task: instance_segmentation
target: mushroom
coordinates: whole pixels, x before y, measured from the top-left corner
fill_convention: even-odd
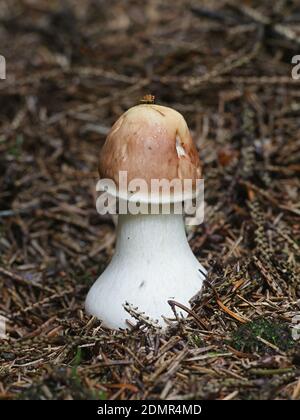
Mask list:
[[[175,211],[175,205],[182,197],[158,195],[155,200],[140,194],[138,200],[148,204],[157,203],[155,214],[119,214],[118,218],[116,250],[110,263],[91,288],[86,299],[85,307],[88,313],[102,320],[104,326],[115,329],[128,327],[126,320],[130,317],[123,306],[128,302],[154,320],[162,327],[166,326],[164,318],[175,317],[168,301],[174,300],[190,308],[190,300],[201,288],[206,271],[193,254],[187,240],[183,215]],[[132,107],[119,118],[113,126],[102,149],[99,164],[100,177],[114,181],[118,188],[120,184],[120,173],[126,173],[128,182],[137,179],[142,179],[150,189],[151,180],[192,180],[193,184],[201,175],[199,158],[187,125],[182,115],[171,108],[147,103]],[[161,203],[170,204],[170,213],[165,215],[162,210]]]

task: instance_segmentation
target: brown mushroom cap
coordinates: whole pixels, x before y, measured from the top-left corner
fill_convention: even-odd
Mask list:
[[[112,179],[118,187],[119,171],[127,171],[127,182],[137,178],[145,180],[150,188],[151,179],[165,179],[169,180],[178,179],[182,180],[187,179],[195,180],[200,178],[201,172],[199,157],[185,120],[179,112],[167,107],[151,104],[141,104],[131,108],[120,117],[113,126],[101,151],[99,163],[99,173],[101,178]]]

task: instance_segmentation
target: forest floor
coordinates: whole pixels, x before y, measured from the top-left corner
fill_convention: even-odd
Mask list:
[[[0,81],[0,315],[6,322],[6,338],[0,341],[0,399],[300,399],[300,297],[300,201],[300,81],[292,78],[292,57],[300,53],[300,8],[291,2],[270,0],[249,2],[174,0],[170,2],[129,0],[68,2],[11,0],[0,2],[1,53],[7,60],[7,79]],[[178,319],[163,333],[153,327],[142,317],[126,331],[112,332],[102,327],[101,322],[86,315],[83,306],[87,291],[110,260],[115,247],[115,226],[111,218],[97,215],[95,206],[98,156],[108,130],[121,113],[138,102],[147,93],[155,94],[157,103],[173,107],[184,115],[190,127],[202,161],[205,181],[205,222],[187,232],[190,244],[197,258],[208,270],[207,279],[186,320],[180,320],[181,308],[174,306]]]

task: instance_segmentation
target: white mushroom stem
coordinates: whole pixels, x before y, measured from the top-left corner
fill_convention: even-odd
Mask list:
[[[87,312],[103,320],[104,325],[110,328],[127,328],[126,319],[130,319],[129,314],[124,310],[123,306],[127,301],[153,319],[158,320],[160,325],[165,326],[162,316],[171,318],[175,317],[167,300],[173,299],[189,307],[189,301],[201,288],[205,270],[192,253],[186,237],[183,216],[179,214],[152,214],[143,215],[119,215],[116,250],[111,262],[92,287],[88,294],[86,301],[86,308]]]

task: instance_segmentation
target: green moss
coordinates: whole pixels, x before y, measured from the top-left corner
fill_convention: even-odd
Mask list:
[[[23,392],[19,394],[19,399],[24,400],[42,400],[46,399],[55,400],[64,400],[71,397],[76,400],[103,400],[107,399],[107,395],[105,391],[94,388],[94,389],[88,388],[79,376],[76,363],[80,363],[81,357],[80,351],[77,351],[76,355],[73,361],[74,366],[71,368],[61,367],[53,369],[48,375],[30,386],[30,387]],[[45,386],[49,392],[45,394]],[[50,370],[50,365],[47,369]]]
[[[81,381],[77,371],[77,369],[81,362],[82,358],[82,350],[79,346],[77,349],[77,351],[72,364],[73,364],[71,372],[71,376],[73,380],[78,384],[76,385],[80,385]]]
[[[97,391],[99,392],[95,393],[96,397],[95,399],[100,400],[105,400],[107,399],[107,395],[105,391]]]
[[[9,150],[9,154],[15,157],[15,158],[19,158],[21,154],[22,150],[23,143],[24,141],[23,135],[19,134],[16,138],[15,143]]]
[[[258,352],[271,353],[275,351],[272,348],[258,339],[257,336],[267,341],[281,350],[285,351],[293,346],[293,340],[291,334],[290,328],[285,324],[267,319],[260,318],[239,327],[233,334],[231,343],[236,349],[247,352]]]
[[[200,347],[204,344],[202,338],[195,334],[194,334],[192,335],[191,335],[189,339],[190,343],[196,347]]]
[[[86,272],[81,275],[77,276],[78,282],[79,284],[90,285],[95,281],[95,278],[88,272]]]

